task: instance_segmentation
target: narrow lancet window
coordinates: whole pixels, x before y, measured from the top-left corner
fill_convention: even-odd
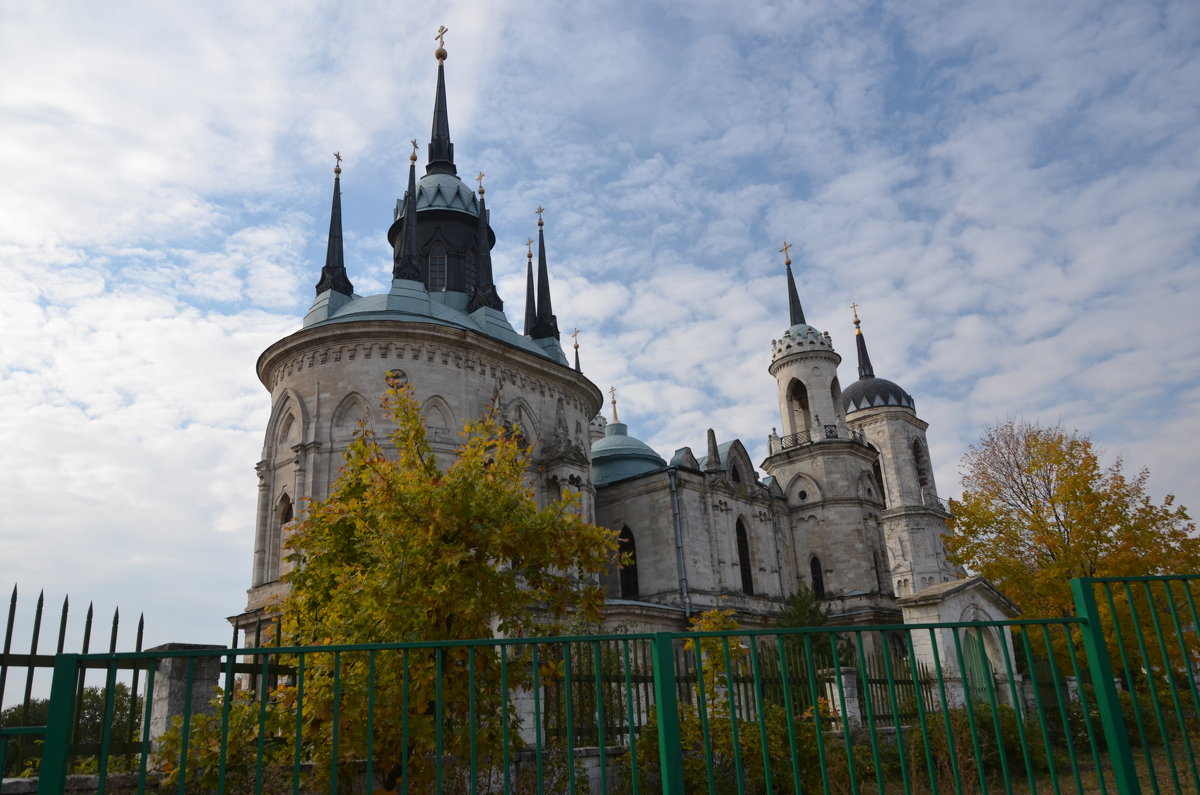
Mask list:
[[[738,561],[741,577],[741,587],[743,592],[748,595],[752,595],[754,591],[748,536],[743,521],[739,519],[736,526],[736,534]]]

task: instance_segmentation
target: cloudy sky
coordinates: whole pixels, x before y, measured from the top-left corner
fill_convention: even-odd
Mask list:
[[[1200,506],[1200,45],[1200,6],[1194,2],[637,2],[441,2],[435,12],[396,2],[196,3],[58,2],[0,4],[0,263],[7,292],[0,324],[0,586],[82,603],[147,616],[147,641],[224,642],[250,579],[257,460],[270,404],[253,366],[267,344],[299,327],[323,261],[334,150],[342,152],[347,268],[360,294],[383,291],[392,267],[385,234],[403,187],[409,138],[428,141],[435,75],[434,31],[446,24],[450,121],[461,175],[485,171],[501,294],[516,326],[522,315],[524,245],[543,204],[559,327],[579,330],[584,371],[601,387],[618,386],[622,421],[666,456],[684,444],[703,450],[706,427],[743,441],[759,461],[778,412],[768,367],[770,343],[787,326],[781,243],[790,241],[806,315],[843,353],[842,384],[855,380],[850,303],[858,302],[876,371],[912,392],[929,433],[940,493],[958,494],[958,460],[985,424],[1013,416],[1080,429],[1132,469],[1150,467],[1152,492]]]

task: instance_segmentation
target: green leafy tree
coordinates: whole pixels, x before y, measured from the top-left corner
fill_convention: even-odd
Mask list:
[[[93,758],[99,754],[105,725],[110,725],[110,769],[121,769],[131,758],[129,744],[137,740],[142,718],[143,700],[140,696],[132,695],[127,684],[118,681],[114,686],[111,710],[105,715],[106,689],[99,686],[84,687],[82,697],[76,707],[73,749],[76,767],[81,763],[80,758]],[[17,704],[0,711],[0,727],[43,726],[47,723],[48,699],[32,698],[27,707]],[[4,775],[14,775],[33,764],[35,769],[41,755],[41,743],[28,738],[9,737]]]
[[[827,624],[831,608],[817,599],[813,591],[806,584],[801,583],[798,589],[789,599],[782,613],[778,616],[776,621],[777,625],[784,628],[803,627],[819,627]]]
[[[370,433],[361,432],[346,453],[345,466],[328,499],[311,504],[291,541],[293,570],[285,577],[291,591],[282,605],[282,642],[295,645],[451,640],[557,633],[576,615],[598,623],[604,598],[596,580],[616,555],[615,535],[580,518],[575,494],[539,508],[527,483],[530,459],[519,438],[492,412],[466,424],[454,461],[444,468],[431,450],[412,388],[389,382],[383,405],[396,426],[386,446]],[[518,743],[512,709],[504,706],[510,692],[529,685],[533,670],[520,653],[508,652],[505,686],[501,684],[499,652],[492,646],[413,651],[405,667],[394,658],[370,671],[366,654],[310,655],[305,680],[305,737],[313,740],[314,770],[328,769],[329,743],[320,740],[331,733],[336,703],[341,744],[351,759],[366,749],[368,677],[373,677],[372,745],[379,769],[395,780],[404,762],[408,787],[431,788],[437,764],[476,756],[481,776],[494,775],[501,742]]]

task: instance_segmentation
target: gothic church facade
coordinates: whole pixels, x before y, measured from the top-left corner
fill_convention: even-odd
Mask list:
[[[360,419],[383,436],[389,429],[377,406],[387,375],[412,383],[436,452],[451,457],[463,423],[497,400],[508,421],[519,426],[532,454],[530,477],[537,498],[544,503],[569,489],[579,493],[582,516],[615,531],[633,564],[606,574],[610,626],[636,630],[683,629],[692,615],[713,608],[734,608],[744,626],[767,626],[796,590],[806,585],[830,607],[835,623],[884,624],[903,620],[898,600],[960,576],[941,549],[948,513],[936,494],[924,430],[909,393],[875,375],[855,316],[859,380],[842,390],[832,339],[806,323],[789,261],[786,265],[790,318],[779,339],[764,342],[780,413],[760,475],[740,440],[721,442],[710,428],[702,455],[682,446],[668,460],[630,434],[626,425],[602,417],[603,394],[564,353],[552,304],[544,228],[539,216],[536,261],[530,249],[522,333],[509,322],[493,276],[490,252],[495,243],[482,186],[473,191],[459,178],[449,130],[444,49],[439,47],[432,134],[423,175],[418,178],[415,146],[405,191],[387,235],[393,251],[391,288],[382,295],[356,295],[342,255],[340,165],[335,172],[327,253],[313,302],[299,330],[268,347],[257,361],[258,376],[271,395],[272,409],[257,470],[259,485],[252,577],[245,612],[230,619],[248,635],[284,593],[289,533],[304,502],[326,498]]]

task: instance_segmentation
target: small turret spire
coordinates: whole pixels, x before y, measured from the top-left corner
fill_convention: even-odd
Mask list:
[[[539,206],[536,211],[538,218],[538,260],[537,309],[534,326],[533,339],[542,339],[550,337],[560,340],[560,334],[555,316],[552,309],[544,236],[544,222],[542,218],[544,208]]]
[[[704,470],[707,472],[715,472],[721,470],[721,461],[717,442],[714,429],[710,428],[707,431],[707,456],[705,461]]]
[[[477,240],[478,281],[466,311],[471,312],[483,307],[490,307],[499,311],[503,311],[503,303],[496,291],[490,254],[491,244],[483,183],[484,173],[480,172],[477,176],[479,201]]]
[[[785,254],[785,264],[787,275],[790,323],[791,326],[806,324],[801,304],[799,298],[791,265],[792,264],[789,253],[791,245],[785,241],[780,251]]]
[[[412,139],[408,180],[408,185],[403,204],[403,224],[401,238],[395,249],[393,277],[397,279],[404,279],[423,282],[424,278],[420,262],[417,236],[416,189],[415,167],[418,147],[416,139]]]
[[[580,332],[578,328],[575,328],[572,333],[574,353],[574,368],[576,372],[581,372],[579,353],[579,344],[578,340]]]
[[[536,320],[537,313],[532,258],[532,237],[526,240],[527,250],[527,282],[525,316],[523,332],[525,336],[532,336]]]
[[[438,61],[438,70],[431,138],[428,150],[427,174],[442,173],[457,175],[453,154],[453,145],[450,139],[444,73],[444,63],[447,57],[447,53],[444,47],[444,37],[448,30],[445,26],[440,26],[435,39],[440,43],[435,52],[435,57]]]
[[[610,386],[610,390],[612,410],[612,423],[617,423],[619,422],[617,410],[617,390],[615,386]]]
[[[861,322],[857,313],[857,309],[858,305],[855,303],[851,305],[854,314],[853,321],[855,328],[856,343],[858,358],[858,370],[860,379],[873,378],[875,377],[867,349],[864,336],[860,327]]]
[[[335,152],[334,184],[326,260],[321,272],[321,277],[316,286],[316,294],[331,290],[349,296],[354,292],[345,270],[340,195],[340,164],[342,157],[339,152]]]

